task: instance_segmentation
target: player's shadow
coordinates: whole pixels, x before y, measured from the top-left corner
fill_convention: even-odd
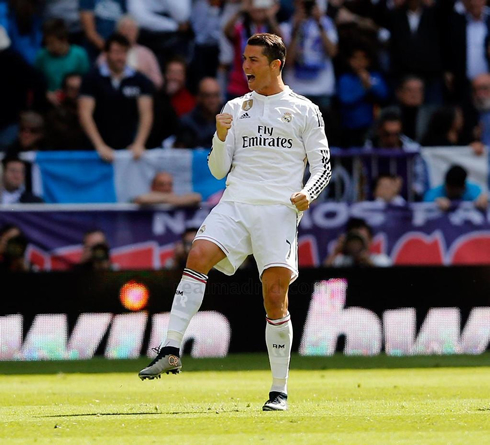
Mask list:
[[[178,412],[180,411],[164,412],[157,411],[147,412],[121,413],[89,413],[67,414],[53,415],[37,416],[35,417],[44,418],[58,418],[81,417],[91,417],[114,416],[128,416],[151,415],[183,415],[198,414],[209,413],[209,411],[200,411],[190,412],[186,411]]]

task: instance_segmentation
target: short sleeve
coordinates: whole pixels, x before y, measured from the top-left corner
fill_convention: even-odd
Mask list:
[[[155,89],[153,84],[150,79],[143,74],[139,73],[138,74],[139,82],[141,91],[140,95],[148,95],[153,96],[155,92]]]
[[[96,81],[95,76],[93,72],[92,72],[83,77],[80,93],[80,96],[87,96],[94,97],[95,99],[96,93]]]

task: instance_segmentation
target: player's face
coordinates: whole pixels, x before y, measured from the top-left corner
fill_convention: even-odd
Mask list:
[[[268,59],[263,53],[263,47],[258,46],[246,45],[243,55],[243,64],[242,64],[244,72],[247,78],[247,82],[250,90],[260,93],[269,87],[276,76],[273,71],[271,64]]]

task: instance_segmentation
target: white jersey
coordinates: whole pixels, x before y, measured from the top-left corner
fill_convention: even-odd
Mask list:
[[[252,92],[228,102],[221,113],[230,113],[234,118],[224,143],[215,135],[213,139],[213,147],[208,159],[209,169],[218,180],[228,175],[222,201],[228,201],[262,205],[281,204],[292,206],[290,198],[293,193],[301,191],[307,194],[310,202],[316,198],[327,185],[331,177],[330,154],[322,117],[318,107],[305,97],[298,95],[287,86],[282,92],[268,97]],[[303,180],[306,161],[309,161],[311,176],[303,188]]]

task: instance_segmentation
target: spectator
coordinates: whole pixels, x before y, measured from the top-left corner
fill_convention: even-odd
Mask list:
[[[285,41],[287,48],[290,67],[286,66],[285,81],[296,93],[306,96],[320,107],[324,111],[329,109],[332,97],[335,92],[335,78],[332,60],[338,53],[338,35],[333,21],[322,13],[315,0],[296,0],[296,11],[291,21],[283,25]]]
[[[174,256],[167,263],[163,265],[164,269],[184,270],[188,255],[194,239],[197,233],[198,229],[193,227],[189,227],[182,233],[181,238],[175,245],[174,250]]]
[[[74,270],[79,271],[110,270],[114,270],[115,268],[110,259],[110,248],[104,232],[99,229],[94,229],[86,232],[83,238],[83,246],[82,255],[79,263],[74,266]]]
[[[67,74],[72,73],[84,74],[89,71],[90,65],[86,51],[81,46],[69,44],[69,37],[67,28],[61,19],[53,19],[44,23],[43,27],[45,48],[40,50],[36,58],[35,65],[44,75],[47,81],[48,87],[48,98],[52,104],[59,104],[59,92],[64,78]]]
[[[84,234],[83,241],[83,247],[82,254],[80,260],[79,265],[83,265],[90,262],[92,258],[92,251],[93,247],[102,244],[109,245],[105,233],[100,229],[93,229],[88,231]]]
[[[232,44],[234,50],[233,61],[229,75],[227,95],[227,101],[250,92],[248,85],[242,66],[242,56],[243,50],[249,37],[256,33],[270,32],[278,35],[282,37],[282,33],[277,22],[275,17],[280,5],[274,0],[243,0],[241,9],[229,19],[224,28],[223,32]]]
[[[59,97],[59,104],[53,107],[47,112],[46,119],[46,146],[51,150],[78,150],[85,149],[88,143],[80,123],[78,112],[78,100],[82,81],[82,77],[76,73],[70,73],[65,76],[62,83],[62,88]]]
[[[212,140],[216,129],[216,115],[220,112],[221,104],[221,92],[218,82],[212,78],[203,78],[199,84],[199,88],[196,107],[188,114],[182,117],[179,134],[187,134],[186,138],[187,146],[182,148],[194,148],[199,147],[210,148],[212,144]]]
[[[153,83],[156,89],[160,89],[163,84],[163,77],[157,59],[150,49],[137,43],[139,32],[138,25],[132,17],[128,15],[124,15],[119,21],[117,25],[117,32],[127,38],[131,45],[128,55],[128,65],[132,68],[140,72],[149,78]],[[98,59],[98,64],[105,62],[105,55],[101,54]]]
[[[166,64],[164,77],[165,79],[164,90],[165,88],[165,93],[170,99],[172,105],[178,117],[180,117],[192,111],[196,104],[196,99],[189,91],[186,86],[187,78],[187,65],[184,59],[180,57],[177,57],[172,59]]]
[[[474,136],[480,139],[482,143],[488,147],[490,147],[490,74],[486,73],[485,74],[481,74],[474,79],[472,84],[473,88],[473,102],[476,112],[476,116],[474,119],[474,127],[473,132]]]
[[[385,203],[390,205],[399,206],[406,205],[406,201],[400,194],[402,183],[402,179],[397,176],[389,174],[381,174],[375,179],[373,189],[373,195],[374,201]]]
[[[151,184],[151,188],[149,193],[136,197],[133,201],[137,204],[143,205],[162,204],[169,204],[175,206],[196,206],[200,204],[202,199],[201,195],[198,193],[189,193],[182,195],[175,194],[173,190],[173,178],[171,174],[166,172],[161,172],[156,174]]]
[[[80,21],[79,2],[78,0],[46,0],[43,13],[44,20],[58,19],[62,19],[68,29],[70,42],[81,46],[83,42],[83,34]]]
[[[219,63],[217,77],[218,81],[223,92],[227,92],[228,77],[228,73],[234,61],[234,50],[232,42],[227,37],[224,32],[225,26],[234,15],[238,13],[242,7],[242,0],[226,0],[222,9],[222,13],[220,23],[219,52]]]
[[[45,149],[45,131],[44,118],[39,113],[32,111],[27,111],[20,114],[20,122],[17,140],[8,148],[7,153],[8,157],[17,156],[23,152],[37,151]]]
[[[6,242],[5,249],[0,261],[0,272],[28,272],[34,270],[32,265],[26,261],[25,256],[28,242],[25,236],[21,233],[19,234],[8,238]]]
[[[427,130],[422,140],[422,145],[431,147],[454,146],[463,145],[461,138],[461,134],[463,129],[464,123],[463,115],[461,109],[457,107],[444,106],[437,109],[431,116]]]
[[[426,131],[430,117],[434,111],[434,105],[424,105],[424,84],[421,78],[413,75],[409,75],[402,78],[397,86],[396,93],[397,107],[401,116],[404,134],[413,140],[420,142]]]
[[[140,43],[151,49],[156,55],[161,66],[164,66],[168,60],[178,55],[183,57],[187,57],[189,49],[189,22],[191,10],[191,0],[177,0],[179,1],[161,0],[157,1],[151,0],[128,0],[128,11],[141,27]]]
[[[104,48],[105,44],[105,40],[115,32],[116,24],[121,17],[127,12],[126,0],[79,0],[80,14],[80,19],[83,31],[88,42],[88,50],[91,58],[93,61]]]
[[[9,4],[10,8],[10,12],[7,31],[12,43],[12,49],[17,52],[30,64],[34,64],[35,59],[38,52],[41,48],[42,42],[42,19],[40,13],[42,3],[37,0],[10,0]]]
[[[21,235],[22,233],[21,229],[17,226],[12,224],[6,224],[0,228],[0,261],[2,261],[4,256],[7,245],[8,240],[17,236]]]
[[[18,158],[6,157],[2,161],[3,169],[2,184],[1,199],[0,201],[2,205],[23,204],[42,203],[43,200],[30,192],[26,191],[25,182],[25,163]]]
[[[348,54],[348,62],[351,72],[342,75],[339,79],[338,95],[341,108],[342,125],[344,130],[344,145],[348,147],[359,147],[363,146],[368,132],[374,121],[374,108],[375,104],[385,101],[388,96],[388,88],[381,74],[375,71],[370,70],[372,63],[372,59],[367,50],[360,47],[352,47]]]
[[[425,97],[426,103],[441,105],[443,100],[443,85],[442,80],[443,67],[442,46],[441,42],[445,15],[449,13],[448,8],[450,1],[439,1],[433,6],[427,6],[423,0],[405,0],[401,6],[391,11],[387,26],[391,34],[390,41],[391,68],[394,78],[399,79],[406,74],[413,74],[423,79],[425,84]]]
[[[87,136],[102,159],[111,162],[114,158],[114,150],[127,148],[133,152],[134,157],[138,159],[143,153],[153,120],[152,103],[153,86],[146,77],[127,66],[127,55],[130,45],[127,39],[121,35],[115,34],[107,39],[105,49],[107,63],[97,67],[84,78],[79,103],[79,111],[81,124]]]
[[[385,254],[370,252],[373,234],[372,229],[364,220],[357,218],[351,218],[347,224],[345,233],[340,235],[332,252],[324,261],[324,266],[343,267],[387,267],[392,265],[391,259]]]
[[[42,74],[26,62],[23,57],[16,52],[11,48],[10,41],[6,33],[4,28],[0,26],[0,96],[1,100],[0,113],[0,152],[5,150],[14,143],[17,137],[19,128],[18,120],[21,111],[27,109],[44,109],[46,100],[46,87]]]
[[[385,109],[381,112],[375,127],[375,136],[369,141],[367,141],[366,146],[370,148],[402,149],[406,151],[418,151],[419,145],[403,134],[403,126],[400,115],[396,109],[391,107]]]
[[[424,196],[424,202],[436,202],[439,208],[444,211],[448,211],[454,205],[455,201],[469,201],[474,203],[476,207],[485,210],[488,205],[488,198],[487,194],[483,192],[482,188],[478,185],[467,180],[467,171],[462,167],[458,165],[453,165],[448,170],[445,176],[445,180],[443,184],[428,190]]]
[[[195,43],[191,65],[190,73],[192,78],[193,90],[194,91],[200,80],[206,77],[216,77],[219,63],[219,44],[221,32],[221,27],[222,7],[225,0],[197,0],[194,4],[191,15],[191,25],[195,35]]]
[[[405,186],[402,195],[406,198],[414,196],[417,199],[421,199],[428,186],[428,175],[426,166],[419,153],[420,149],[420,145],[403,134],[403,127],[400,114],[392,107],[382,110],[375,126],[375,133],[374,137],[366,142],[365,147],[367,148],[395,150],[413,154],[413,170],[409,172],[409,164],[406,159],[397,159],[392,157],[376,159],[376,168],[378,173],[387,173],[397,175],[404,179]],[[372,163],[368,161],[366,168],[368,177],[372,176]],[[409,176],[413,177],[410,183],[407,181]]]
[[[448,85],[454,93],[455,99],[465,107],[470,99],[470,82],[480,74],[489,72],[489,65],[486,50],[486,41],[490,36],[490,15],[485,0],[473,0],[464,2],[466,11],[464,15],[454,10],[449,21],[447,40],[447,49],[448,69],[446,73],[446,78]]]

